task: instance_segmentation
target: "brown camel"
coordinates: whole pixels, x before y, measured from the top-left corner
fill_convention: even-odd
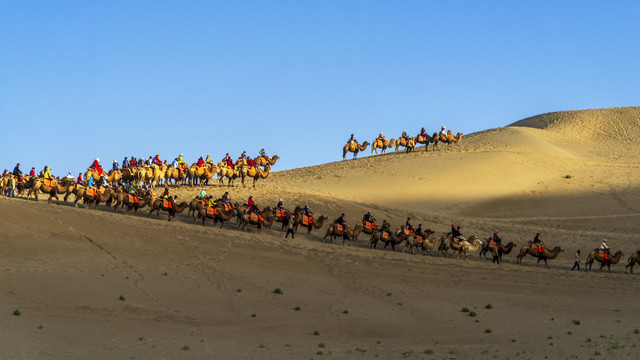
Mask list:
[[[564,251],[563,247],[557,246],[550,250],[543,246],[542,247],[543,251],[541,252],[538,250],[540,249],[538,244],[532,244],[532,242],[527,243],[529,244],[523,246],[520,250],[520,253],[517,255],[516,262],[522,264],[522,259],[528,254],[539,259],[536,264],[536,268],[541,260],[543,260],[547,268],[549,268],[547,261],[549,259],[555,259],[561,252],[565,252]]]
[[[633,268],[636,263],[639,265],[640,265],[640,250],[637,251],[637,252],[631,255],[628,259],[628,263],[625,268],[625,274],[627,273],[627,269],[629,269],[630,273],[633,273]]]
[[[294,229],[295,233],[297,234],[298,225],[307,229],[307,235],[309,235],[313,229],[318,229],[322,227],[324,223],[328,218],[321,214],[318,218],[313,218],[311,224],[305,225],[303,222],[303,214],[300,210],[294,217],[295,224]]]
[[[360,146],[360,144],[356,142],[355,144],[349,143],[346,144],[343,148],[343,161],[346,160],[346,154],[349,152],[354,152],[353,159],[356,159],[357,157],[358,152],[366,150],[367,146],[369,145],[369,141],[364,141]]]
[[[439,141],[439,137],[437,132],[434,132],[432,136],[430,136],[427,134],[423,135],[425,136],[419,135],[417,135],[415,139],[416,139],[416,145],[419,144],[424,144],[425,146],[425,151],[428,151],[428,146],[430,143],[433,144],[433,149],[438,151],[437,146],[437,145]]]
[[[300,206],[296,206],[296,207],[293,212],[290,211],[286,209],[283,210],[280,216],[279,217],[276,211],[275,222],[283,223],[282,224],[282,229],[284,230],[288,223],[290,218],[298,213],[302,211],[302,209]]]
[[[44,193],[49,195],[48,203],[51,203],[52,198],[56,198],[56,204],[60,205],[59,202],[58,193],[65,194],[70,191],[73,187],[73,181],[66,178],[60,180],[49,180],[33,177],[32,182],[27,198],[32,194],[33,194],[36,200],[39,201],[38,196],[38,191],[42,191]]]
[[[274,217],[270,208],[266,208],[262,215],[262,220],[256,218],[256,214],[252,213],[247,213],[246,211],[243,213],[238,212],[238,229],[246,230],[246,225],[253,225],[257,226],[257,230],[259,233],[262,227],[271,227],[274,221]]]
[[[395,152],[398,152],[400,146],[404,147],[405,148],[405,152],[410,152],[414,150],[416,142],[414,137],[410,137],[407,141],[405,138],[399,138],[396,142],[395,148]]]
[[[396,140],[395,138],[391,138],[388,142],[386,139],[381,139],[377,138],[373,140],[372,145],[371,153],[374,154],[374,150],[377,155],[378,153],[377,149],[380,148],[382,154],[386,153],[386,149],[394,147]]]
[[[179,185],[184,184],[187,182],[189,175],[189,169],[187,165],[183,162],[181,168],[176,168],[172,165],[168,165],[165,174],[165,185],[169,185],[172,180],[174,185]]]
[[[371,235],[369,243],[370,243],[370,248],[377,249],[377,243],[382,241],[385,245],[383,250],[390,244],[395,252],[395,246],[398,242],[393,232],[374,231]]]
[[[128,214],[133,208],[135,216],[139,215],[138,214],[138,210],[150,205],[154,201],[154,197],[153,193],[149,191],[145,192],[138,192],[137,194],[138,202],[135,202],[135,199],[130,198],[130,195],[123,192],[122,189],[117,189],[113,195],[116,202],[114,205],[114,212],[118,213],[117,212],[118,207],[122,206],[126,206],[125,214]]]
[[[93,191],[88,191],[85,187],[83,192],[81,197],[82,197],[85,204],[88,204],[87,209],[91,209],[92,205],[95,205],[95,209],[98,209],[98,205],[101,203],[105,203],[108,207],[112,200],[112,196],[113,192],[110,188],[102,188],[102,187],[96,191],[96,195],[93,194]],[[77,197],[74,204],[77,208],[77,202],[79,199],[79,191]]]
[[[122,172],[122,181],[127,184],[130,184],[135,181],[136,175],[138,168],[136,167],[123,167]]]
[[[434,235],[433,240],[429,241],[429,236],[436,233],[432,229],[427,229],[423,231],[423,236],[419,237],[414,234],[407,238],[406,246],[408,247],[412,254],[415,254],[415,249],[420,248],[425,256],[431,249],[435,248],[438,243],[438,237]]]
[[[493,242],[491,238],[485,238],[483,242],[481,249],[479,253],[479,257],[482,258],[483,255],[485,259],[490,260],[487,256],[487,252],[492,252],[495,246],[495,242]],[[508,242],[507,244],[502,246],[498,247],[498,257],[501,262],[502,260],[502,254],[509,254],[516,245],[516,244],[512,242]]]
[[[168,221],[169,221],[176,216],[176,213],[180,213],[186,209],[190,204],[186,202],[182,202],[179,204],[175,203],[175,202],[171,204],[171,208],[165,206],[163,198],[158,198],[153,201],[150,206],[150,211],[149,209],[148,217],[150,217],[153,212],[156,211],[157,217],[160,218],[159,213],[160,209],[168,212]]]
[[[267,165],[271,165],[271,166],[275,165],[277,160],[279,159],[279,155],[275,155],[271,158],[270,158],[266,155],[262,156],[259,156],[254,159],[255,163],[259,166],[265,167]]]
[[[324,244],[326,237],[330,236],[332,244],[334,244],[334,239],[338,236],[342,236],[343,240],[343,245],[345,244],[346,240],[353,241],[361,231],[362,229],[362,223],[355,224],[357,225],[352,229],[347,225],[345,224],[341,230],[337,229],[338,224],[334,224],[330,224],[325,235],[322,240]]]
[[[240,176],[237,165],[232,170],[225,162],[220,162],[217,166],[217,171],[219,182],[219,186],[223,186],[223,182],[225,177],[229,180],[227,186],[232,186],[235,179]]]
[[[211,207],[205,206],[200,206],[196,209],[195,213],[197,213],[198,218],[202,218],[202,222],[203,226],[206,226],[206,219],[213,219],[213,226],[215,226],[219,220],[220,224],[221,222],[220,228],[222,228],[225,221],[231,220],[236,214],[235,209],[232,208],[228,210],[225,207],[223,203],[217,203],[212,213]],[[197,220],[194,215],[194,224]]]
[[[622,251],[617,251],[613,256],[609,256],[606,260],[604,256],[600,249],[593,249],[589,254],[585,263],[585,272],[588,266],[588,271],[591,271],[594,261],[597,261],[601,263],[600,271],[606,265],[608,269],[608,272],[610,272],[610,266],[613,264],[617,264],[621,259],[623,255]]]

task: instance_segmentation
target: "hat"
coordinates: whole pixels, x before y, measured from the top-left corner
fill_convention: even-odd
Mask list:
[[[496,230],[495,229],[494,234],[496,234],[500,231]]]
[[[442,129],[445,129],[445,126],[443,124]]]
[[[602,239],[604,240],[602,241],[606,243],[608,241],[606,239]]]
[[[371,213],[371,211],[368,211],[369,216]]]
[[[35,169],[35,167],[32,167],[32,169]]]
[[[100,161],[99,158],[96,158],[96,161]]]
[[[183,156],[182,152],[180,155],[181,156]]]
[[[280,202],[284,200],[280,199],[279,199]]]
[[[451,226],[454,227],[456,225],[452,223]]]
[[[411,220],[409,216],[407,219],[407,220]]]
[[[341,216],[344,216],[346,214],[342,213]]]

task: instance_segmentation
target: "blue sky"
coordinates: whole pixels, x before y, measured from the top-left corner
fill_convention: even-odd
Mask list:
[[[281,157],[274,171],[341,160],[341,147],[352,132],[361,141],[371,141],[381,130],[388,137],[396,137],[404,130],[415,135],[423,125],[431,133],[442,125],[465,134],[505,125],[529,116],[552,111],[639,105],[640,1],[309,1],[0,1],[0,167],[11,170],[18,160],[24,168],[50,166],[56,176],[83,171],[96,156],[106,165],[125,156],[159,155],[170,160],[182,152],[189,163],[206,154],[219,161],[227,151],[235,158],[243,151],[254,157],[260,148]]]

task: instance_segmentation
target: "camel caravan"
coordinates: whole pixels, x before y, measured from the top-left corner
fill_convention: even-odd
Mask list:
[[[394,148],[397,153],[401,148],[406,152],[410,152],[414,151],[417,145],[424,145],[425,151],[427,151],[431,143],[433,151],[439,151],[438,143],[446,143],[448,150],[454,144],[459,143],[463,135],[460,131],[454,136],[451,130],[446,130],[443,125],[440,131],[429,135],[423,127],[418,135],[414,136],[408,136],[405,130],[400,137],[387,140],[381,132],[371,143],[366,141],[361,144],[354,138],[354,134],[351,134],[351,137],[343,147],[343,160],[346,160],[346,157],[349,152],[353,153],[353,159],[356,159],[358,153],[365,150],[371,144],[371,155],[378,154],[378,149],[380,149],[381,154],[385,154],[387,149]]]

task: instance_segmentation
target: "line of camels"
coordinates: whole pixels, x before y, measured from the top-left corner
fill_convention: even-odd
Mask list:
[[[213,208],[206,206],[206,201],[197,197],[191,200],[178,203],[169,203],[166,199],[156,198],[151,190],[139,190],[137,197],[126,193],[119,187],[114,190],[110,188],[95,190],[76,186],[73,180],[64,178],[58,184],[39,178],[33,178],[29,194],[33,194],[38,201],[37,193],[42,192],[50,195],[49,204],[54,197],[59,202],[56,194],[64,194],[65,203],[71,194],[75,195],[74,207],[78,207],[78,203],[81,199],[87,209],[103,204],[114,209],[117,214],[119,208],[125,208],[125,215],[132,210],[137,217],[139,209],[147,208],[149,217],[155,212],[158,219],[161,211],[167,212],[169,222],[179,213],[188,210],[187,217],[192,217],[194,224],[200,219],[204,227],[207,220],[212,220],[215,227],[219,222],[221,229],[226,222],[236,219],[238,230],[246,230],[247,225],[256,226],[259,233],[262,228],[271,229],[275,223],[280,223],[283,231],[293,216],[295,234],[300,226],[307,229],[306,234],[310,235],[312,231],[322,228],[329,218],[323,215],[310,219],[303,214],[302,208],[298,206],[292,212],[286,209],[282,211],[269,207],[263,209],[260,217],[247,211],[247,204],[241,205],[237,202],[232,205],[224,204],[221,198],[216,200]],[[402,253],[407,250],[413,254],[418,250],[424,255],[437,248],[437,255],[446,257],[456,255],[457,260],[463,256],[468,259],[469,254],[479,251],[479,257],[490,260],[486,253],[494,253],[495,242],[489,238],[481,239],[474,235],[459,241],[453,241],[450,232],[437,235],[435,231],[428,229],[424,230],[421,236],[406,230],[404,226],[388,232],[382,231],[380,224],[363,222],[357,222],[352,228],[348,225],[340,226],[330,222],[322,239],[323,244],[328,237],[333,244],[335,239],[341,236],[343,246],[348,241],[358,243],[358,237],[362,234],[369,235],[369,247],[375,250],[379,242],[384,244],[383,250],[390,246],[393,252],[397,246],[403,246]],[[548,269],[547,261],[554,259],[565,250],[559,246],[551,248],[530,241],[521,247],[516,259],[516,263],[522,264],[522,260],[528,255],[537,259],[536,267],[542,260]],[[624,255],[621,250],[606,259],[600,249],[594,249],[588,254],[585,269],[590,271],[594,262],[599,262],[601,271],[606,265],[609,272],[612,265],[618,264]],[[634,264],[640,265],[640,249],[629,257],[624,271],[633,273]],[[502,256],[511,253],[517,244],[510,242],[495,249],[497,257],[502,261]],[[0,181],[0,193],[6,196],[7,190]]]
[[[405,152],[411,152],[415,150],[415,145],[424,144],[425,151],[428,151],[429,144],[433,144],[433,150],[439,152],[438,143],[446,143],[448,150],[453,143],[459,143],[463,134],[459,132],[454,136],[449,129],[445,138],[436,132],[435,131],[431,137],[428,134],[405,138],[401,137],[397,139],[393,138],[387,140],[383,137],[379,137],[373,140],[372,143],[365,141],[361,144],[357,142],[352,143],[348,142],[343,148],[343,160],[346,160],[347,153],[352,152],[353,154],[353,159],[356,159],[359,152],[366,150],[369,145],[371,145],[371,154],[378,154],[378,149],[381,149],[382,154],[386,153],[386,150],[395,147],[395,152],[399,151],[400,147],[404,148]]]

